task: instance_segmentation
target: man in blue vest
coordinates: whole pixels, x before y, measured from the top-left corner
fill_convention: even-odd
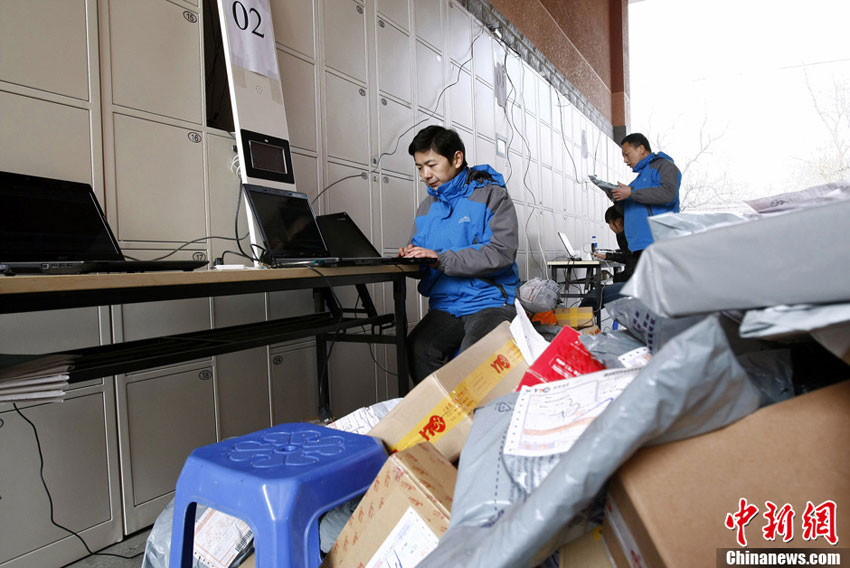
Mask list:
[[[503,321],[509,321],[515,317],[514,298],[520,281],[515,260],[518,243],[518,223],[514,205],[506,190],[503,176],[487,165],[467,166],[464,143],[455,131],[434,125],[423,129],[415,136],[408,149],[415,162],[419,175],[428,188],[428,194],[418,207],[409,244],[399,249],[399,256],[437,259],[436,263],[423,268],[418,291],[429,299],[429,311],[408,335],[408,351],[411,376],[416,384],[442,366],[458,352],[472,345]]]
[[[623,159],[638,175],[630,185],[619,183],[619,187],[613,190],[612,194],[617,205],[622,207],[625,219],[625,235],[636,262],[644,249],[654,241],[649,227],[648,217],[668,212],[680,212],[679,191],[681,180],[681,174],[671,158],[662,152],[653,153],[646,137],[639,133],[632,133],[624,138],[621,143]]]

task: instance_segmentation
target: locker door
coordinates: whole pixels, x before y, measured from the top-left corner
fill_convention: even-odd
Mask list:
[[[123,341],[132,341],[154,337],[186,333],[210,328],[210,310],[208,297],[195,299],[174,300],[133,304],[112,307],[116,312],[116,323],[121,322],[121,331],[123,335]],[[118,319],[118,310],[120,310],[120,319]]]
[[[527,151],[532,160],[538,161],[540,159],[538,137],[538,125],[536,117],[527,112],[524,115],[524,122],[523,133],[528,144]]]
[[[271,0],[270,5],[274,28],[274,35],[277,42],[312,58],[315,53],[314,45],[315,23],[315,17],[312,0]]]
[[[556,214],[564,213],[564,182],[562,174],[557,171],[553,171],[552,176],[552,199],[553,197],[552,207]]]
[[[476,77],[485,82],[488,86],[493,86],[495,82],[494,69],[494,54],[493,41],[489,34],[485,32],[476,40],[474,52],[474,59],[473,64]],[[499,59],[499,63],[502,64],[502,59]]]
[[[537,113],[537,96],[536,92],[537,84],[537,74],[527,63],[522,62],[522,78],[519,84],[514,77],[514,81],[518,88],[521,89],[521,99],[526,111],[536,115]]]
[[[326,65],[355,79],[367,82],[365,15],[363,6],[352,0],[325,0],[324,9],[324,29],[325,59]]]
[[[312,151],[317,151],[316,87],[315,64],[278,50],[277,53],[286,112],[291,145]]]
[[[328,163],[328,180],[329,184],[348,176],[354,176],[333,186],[333,188],[327,193],[328,213],[343,211],[347,212],[367,237],[372,238],[370,184],[368,175],[362,178],[366,171],[333,163]]]
[[[367,89],[330,73],[326,73],[327,152],[329,156],[340,158],[365,165],[369,163],[369,145],[364,142],[364,136],[369,131],[367,103]]]
[[[440,95],[443,88],[443,71],[441,55],[424,44],[417,41],[416,46],[416,69],[417,97],[419,106],[431,112],[436,112],[439,116],[444,116],[446,94]]]
[[[480,81],[476,80],[474,83],[475,93],[475,125],[477,134],[484,136],[490,139],[495,139],[496,132],[494,114],[496,105],[495,102],[495,96],[491,88]]]
[[[318,161],[316,157],[300,154],[293,152],[292,157],[297,190],[308,195],[311,201],[313,200],[321,189],[318,185]],[[321,200],[313,205],[315,213],[319,214],[317,207]]]
[[[377,0],[377,9],[378,13],[390,19],[403,30],[409,30],[409,9],[407,0]]]
[[[383,92],[389,94],[407,102],[411,102],[411,76],[412,68],[410,58],[410,40],[409,35],[383,19],[379,17],[377,21],[376,35],[377,39],[377,68],[378,88]]]
[[[442,45],[441,0],[414,0],[414,12],[416,33],[417,37],[427,42],[432,46],[440,49]]]
[[[408,148],[413,138],[422,126],[415,126],[413,110],[406,106],[384,97],[380,97],[378,108],[379,129],[380,169],[413,176],[415,167],[412,158],[408,153]]]
[[[83,100],[89,100],[88,75],[89,60],[86,0],[32,0],[25,2],[4,2],[3,15],[0,19],[0,53],[16,54],[12,57],[0,57],[0,79],[7,82],[34,88]]]
[[[476,156],[476,163],[481,164],[488,164],[497,169],[496,152],[496,145],[491,141],[477,136],[475,140]],[[497,170],[504,175],[505,172]]]
[[[90,124],[90,112],[86,110],[0,91],[0,113],[4,124],[0,131],[0,170],[87,183],[92,183],[92,164]]]
[[[97,308],[78,308],[71,309],[9,314],[0,314],[0,330],[14,330],[14,333],[3,333],[0,342],[0,353],[45,353],[89,347],[100,343],[100,320]]]
[[[547,124],[551,124],[552,120],[551,111],[551,103],[549,99],[551,87],[545,79],[539,75],[536,74],[538,83],[537,87],[538,99],[538,103],[537,107],[538,111],[538,118]]]
[[[549,208],[553,208],[552,170],[545,166],[540,169],[541,174],[540,183],[540,202],[543,207]]]
[[[152,523],[171,497],[184,462],[194,448],[217,442],[216,429],[213,372],[208,365],[188,364],[177,368],[117,377],[119,422],[121,432],[122,476],[126,532],[130,534]]]
[[[117,199],[117,223],[113,222],[112,228],[119,240],[161,241],[182,242],[193,240],[206,235],[202,134],[195,131],[123,115],[114,114],[115,143],[115,179]]]
[[[415,200],[416,191],[415,182],[409,179],[383,175],[381,179],[380,189],[383,214],[381,219],[383,240],[383,247],[388,253],[397,251],[397,249],[407,244],[413,223],[416,205]]]
[[[545,123],[541,121],[539,124],[540,140],[539,138],[540,161],[545,166],[552,167],[553,163],[552,138],[552,133],[550,127]]]
[[[112,87],[114,104],[201,124],[203,112],[201,93],[200,21],[197,14],[164,0],[151,0],[144,2],[131,2],[112,0],[109,4],[109,16]]]
[[[273,349],[271,353],[271,377],[273,424],[310,420],[318,417],[318,391],[315,346],[311,345],[282,346]]]
[[[331,406],[334,416],[343,416],[363,406],[367,406],[377,402],[377,390],[376,367],[369,352],[370,344],[337,343],[334,347],[331,357],[330,373],[330,386]],[[372,346],[373,354],[376,347]]]
[[[113,400],[111,388],[106,393],[91,390],[78,394],[69,393],[62,404],[23,405],[21,411],[35,426],[44,461],[44,478],[52,497],[55,522],[81,533],[93,550],[120,541],[122,532],[117,503],[118,462],[113,453],[115,440]],[[50,520],[50,502],[40,479],[38,450],[33,429],[6,403],[0,410],[0,495],[3,505],[0,509],[0,564],[60,541],[67,542],[60,550],[45,551],[42,557],[37,553],[17,565],[44,566],[54,562],[64,564],[80,557],[83,551],[78,541],[66,531],[54,526]]]
[[[461,125],[470,130],[473,130],[473,106],[472,99],[473,97],[471,76],[465,70],[461,70],[456,66],[452,65],[449,84],[455,83],[449,89],[447,93],[451,102],[451,117],[452,121]]]
[[[466,11],[450,0],[448,3],[448,21],[447,52],[452,60],[460,64],[464,63],[472,56],[471,43],[471,25],[469,17]],[[471,68],[466,65],[465,69]]]
[[[269,382],[268,360],[266,346],[218,356],[215,361],[219,404],[220,439],[239,436],[271,426],[270,417]]]

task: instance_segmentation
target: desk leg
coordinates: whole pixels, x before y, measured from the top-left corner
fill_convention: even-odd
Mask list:
[[[406,346],[407,324],[406,307],[406,276],[402,276],[393,280],[394,316],[396,340],[396,363],[398,387],[398,396],[403,397],[409,392],[409,381],[408,366]]]
[[[329,394],[329,375],[327,351],[327,340],[325,335],[316,335],[316,354],[318,385],[319,413],[319,418],[323,421],[327,421],[332,417]]]

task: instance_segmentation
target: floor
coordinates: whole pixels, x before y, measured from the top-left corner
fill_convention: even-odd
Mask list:
[[[138,568],[142,565],[143,553],[150,528],[126,537],[123,541],[102,550],[95,554],[68,565],[66,568]],[[103,553],[117,554],[122,556],[135,557],[131,559],[125,559],[112,556],[101,555]]]

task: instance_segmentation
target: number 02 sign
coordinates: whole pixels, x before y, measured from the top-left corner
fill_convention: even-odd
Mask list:
[[[225,20],[231,58],[233,64],[268,77],[279,79],[274,37],[268,0],[220,0],[222,4],[222,14]]]

